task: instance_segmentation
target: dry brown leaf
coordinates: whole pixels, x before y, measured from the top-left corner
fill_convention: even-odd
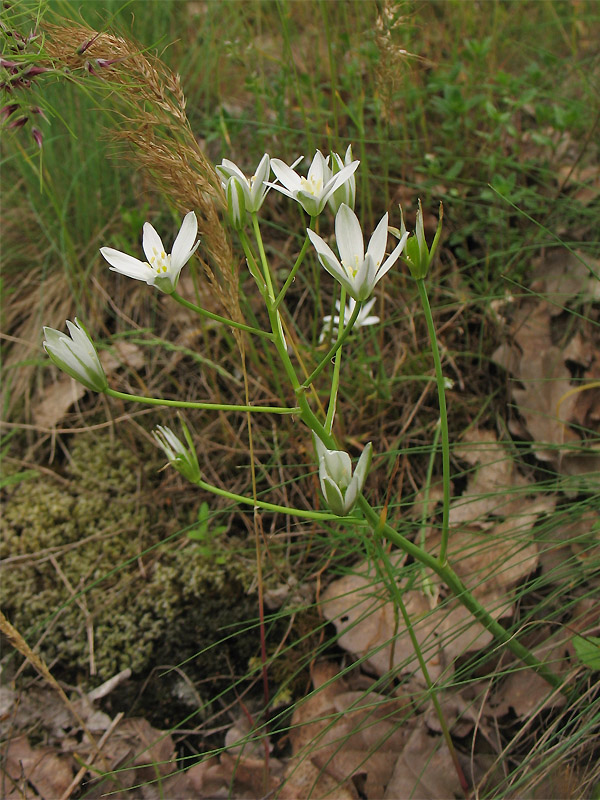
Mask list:
[[[350,574],[332,583],[322,595],[321,604],[324,616],[337,627],[339,645],[360,658],[366,658],[365,666],[383,676],[391,669],[410,673],[414,671],[415,656],[411,640],[400,616],[396,627],[397,615],[384,585],[377,579],[375,567],[369,562],[363,562]],[[432,678],[436,678],[441,674],[442,663],[437,642],[434,634],[436,622],[430,614],[429,600],[419,591],[412,590],[404,593],[403,598],[408,612],[414,622],[414,629]],[[403,556],[398,555],[396,559],[399,564]]]
[[[420,726],[413,731],[395,765],[393,774],[384,795],[384,800],[399,800],[403,798],[419,798],[419,800],[446,800],[463,794],[451,757],[442,737],[429,735],[425,726]]]
[[[260,798],[276,791],[280,785],[283,763],[273,758],[269,759],[269,776],[265,786],[265,759],[254,759],[223,753],[193,766],[185,773],[194,792],[187,796],[201,800],[217,800],[221,798],[231,800],[245,800],[249,798]]]
[[[563,350],[553,344],[551,333],[552,318],[576,302],[576,296],[586,300],[600,296],[600,283],[574,254],[559,252],[548,255],[540,265],[532,287],[550,300],[528,300],[516,311],[511,329],[513,344],[500,346],[492,356],[493,360],[512,374],[523,386],[512,388],[512,396],[525,423],[512,419],[508,426],[514,435],[535,440],[534,451],[538,459],[551,462],[565,474],[580,475],[597,472],[600,467],[598,455],[581,437],[574,427],[596,430],[600,419],[600,392],[595,384],[599,370],[596,346],[578,330]],[[573,383],[567,360],[585,366],[584,380],[590,381],[589,389],[585,383]],[[593,260],[591,268],[598,270],[599,264]]]
[[[317,665],[313,678],[316,691],[297,707],[290,736],[293,746],[293,756],[286,770],[285,784],[280,795],[288,800],[301,797],[368,798],[381,798],[393,771],[398,752],[402,749],[410,731],[410,723],[406,720],[413,713],[409,699],[386,697],[374,692],[348,689],[348,681],[337,676],[337,668],[330,664]]]
[[[71,407],[83,397],[87,390],[83,385],[66,375],[60,375],[57,381],[45,388],[43,397],[33,408],[32,416],[35,424],[47,428],[53,428],[63,419]]]
[[[510,673],[502,682],[487,706],[487,712],[499,717],[505,715],[511,708],[520,718],[526,718],[543,708],[559,708],[565,705],[566,697],[557,690],[552,690],[544,679],[531,669],[521,668]],[[543,644],[533,649],[533,653],[540,661],[549,663],[554,673],[560,675],[566,673],[569,666],[568,645],[571,635],[561,629],[550,635],[549,631]]]
[[[16,784],[23,787],[23,791],[19,791],[14,797],[31,797],[27,784],[34,786],[37,793],[42,800],[56,800],[61,797],[70,785],[73,778],[73,772],[70,759],[59,754],[51,747],[32,748],[25,735],[11,740],[7,745],[4,754],[4,767],[7,774]]]
[[[449,517],[450,526],[455,527],[462,523],[486,525],[487,514],[502,515],[511,515],[518,513],[522,499],[520,488],[527,486],[528,481],[518,472],[507,448],[498,442],[494,431],[488,430],[470,429],[464,436],[461,443],[455,450],[457,456],[463,459],[476,468],[469,476],[467,485],[462,495],[451,502]]]
[[[135,344],[124,341],[117,341],[112,344],[111,350],[100,351],[99,358],[103,368],[107,376],[112,375],[118,369],[123,366],[136,370],[141,368],[144,364],[146,360],[143,351]]]

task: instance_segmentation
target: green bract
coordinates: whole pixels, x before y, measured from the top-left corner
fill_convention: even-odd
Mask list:
[[[47,327],[43,328],[45,339],[43,346],[50,359],[62,370],[88,388],[95,391],[104,392],[108,386],[107,379],[92,341],[76,317],[74,324],[67,320],[70,337],[54,329]]]

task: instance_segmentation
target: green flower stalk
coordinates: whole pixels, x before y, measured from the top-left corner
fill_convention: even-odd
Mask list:
[[[70,337],[54,329],[47,327],[43,328],[45,339],[43,346],[51,361],[62,370],[89,389],[100,392],[105,392],[108,387],[108,382],[103,368],[99,360],[94,344],[80,322],[75,318],[74,324],[67,319],[66,323],[69,330]]]

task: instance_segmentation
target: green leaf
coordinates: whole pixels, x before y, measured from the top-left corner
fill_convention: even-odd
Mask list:
[[[573,640],[574,649],[580,661],[586,666],[593,670],[600,670],[600,637],[587,636],[589,637],[575,636]]]

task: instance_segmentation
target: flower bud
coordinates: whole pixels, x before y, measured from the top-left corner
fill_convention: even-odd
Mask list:
[[[345,516],[351,511],[364,485],[370,466],[372,455],[372,443],[368,443],[364,449],[353,475],[350,457],[345,451],[329,450],[317,436],[313,434],[319,462],[319,476],[322,491],[332,512],[340,516]]]
[[[187,427],[182,420],[182,425],[187,445],[184,444],[173,432],[169,427],[159,425],[153,433],[154,438],[165,453],[170,464],[192,483],[197,483],[201,478],[201,473],[198,462],[196,453],[191,436]]]
[[[436,232],[431,248],[428,248],[425,238],[422,207],[419,199],[415,227],[415,234],[407,240],[404,252],[401,257],[407,265],[414,279],[425,279],[437,248],[442,229],[443,213],[443,206],[440,202],[440,209],[439,220]],[[400,206],[401,220],[401,226],[400,230],[390,227],[389,231],[399,239],[407,233],[401,208]]]
[[[91,338],[76,318],[74,324],[67,320],[70,337],[52,328],[44,327],[45,340],[43,346],[50,359],[62,370],[91,390],[103,392],[108,388],[108,382]]]
[[[240,230],[245,227],[246,219],[246,201],[244,188],[237,177],[233,176],[227,181],[226,190],[226,194],[228,213],[229,218],[233,226],[236,230]]]

